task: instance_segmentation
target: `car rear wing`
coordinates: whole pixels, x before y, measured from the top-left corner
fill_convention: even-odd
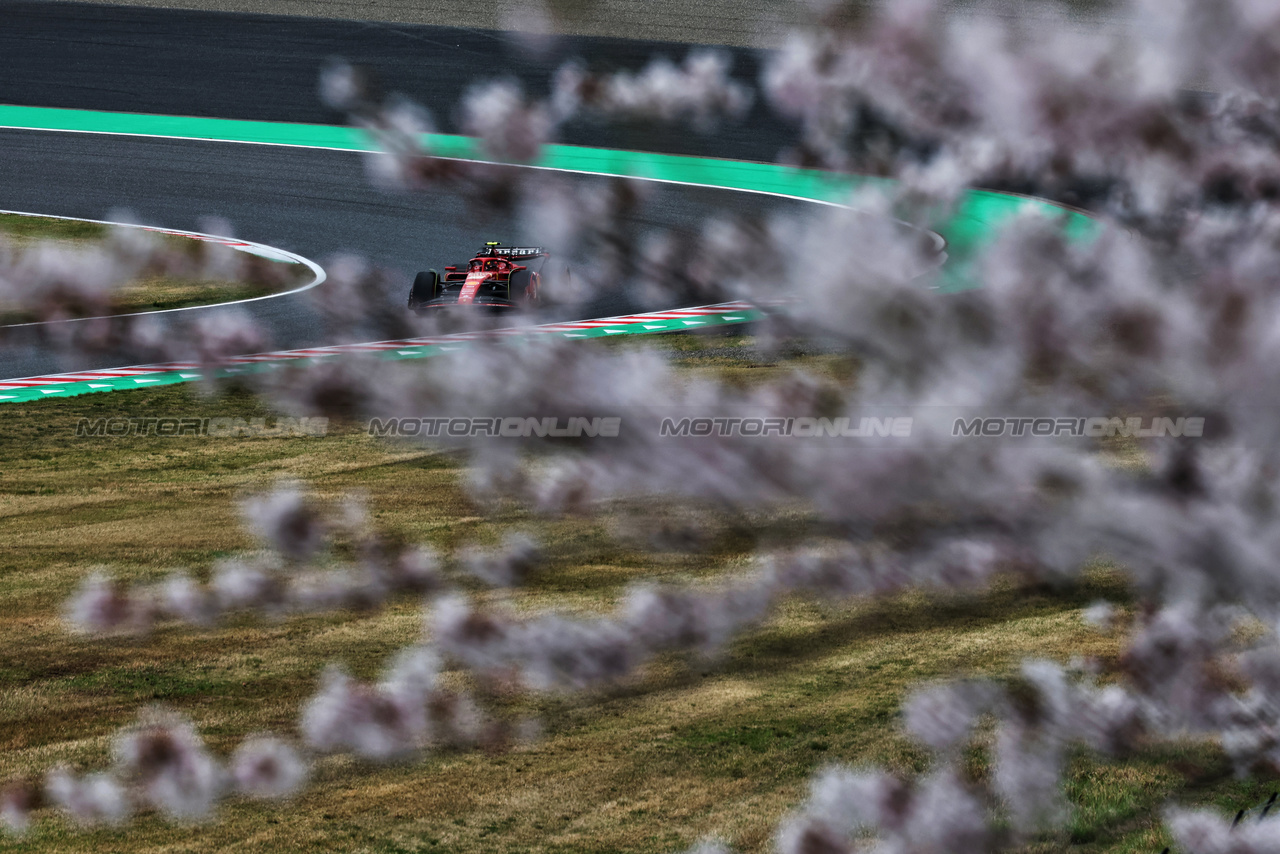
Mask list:
[[[520,247],[486,246],[477,253],[475,257],[491,257],[524,258],[548,254],[544,248],[536,247]]]

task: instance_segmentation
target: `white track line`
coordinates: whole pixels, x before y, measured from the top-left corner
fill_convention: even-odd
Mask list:
[[[424,151],[425,156],[455,162],[502,166],[598,177],[617,177],[672,185],[724,190],[776,197],[826,206],[855,210],[847,204],[774,191],[734,187],[637,175],[622,175],[579,169],[520,163],[512,163],[471,158],[440,156]],[[130,132],[55,128],[36,128],[25,126],[0,125],[0,129],[24,130],[38,132],[91,134],[149,139],[163,139],[196,142],[219,143],[316,150],[362,155],[382,153],[378,148],[363,149],[294,143],[187,136],[174,134],[150,134]],[[945,249],[946,241],[940,234],[893,217],[881,217],[929,235],[936,241],[938,251]],[[730,162],[739,162],[760,165],[752,161],[736,161],[724,158],[707,158]],[[870,215],[881,216],[868,211],[861,211]]]
[[[438,159],[486,165],[498,165],[552,172],[600,177],[619,177],[662,184],[724,190],[774,197],[839,208],[854,210],[847,204],[774,191],[726,186],[638,175],[618,175],[587,170],[527,164],[502,163],[478,159],[451,157],[438,157]],[[328,151],[359,155],[378,154],[378,149],[355,149],[332,146],[307,145],[295,143],[225,139],[166,134],[150,134],[126,132],[0,125],[0,129],[7,129],[56,133],[71,133],[198,142],[233,144]],[[372,342],[367,345],[340,345],[288,352],[299,354],[291,358],[297,358],[306,353],[325,355],[351,352],[350,347],[368,346],[371,350],[389,342]],[[933,238],[940,253],[945,247],[946,241],[940,234],[891,217],[883,217],[917,231],[924,232]],[[294,256],[315,270],[321,278],[307,286],[287,293],[296,293],[314,287],[323,281],[324,270],[301,256]],[[609,321],[609,325],[620,322],[620,318],[585,319],[576,323],[593,323]],[[742,311],[745,304],[722,303],[714,307],[735,306],[727,311]],[[491,334],[519,334],[519,329],[498,330]],[[20,383],[33,377],[14,380],[0,380],[0,385]],[[452,340],[464,339],[472,335],[459,335]],[[562,327],[568,324],[550,324],[556,327]],[[211,308],[210,305],[190,308]],[[150,369],[155,366],[137,366]],[[661,314],[672,315],[670,310]],[[868,215],[879,215],[864,211]],[[240,357],[248,360],[254,357]]]
[[[14,215],[57,220],[83,222],[110,226],[136,228],[152,232],[206,240],[235,248],[237,244],[251,247],[288,258],[309,268],[313,274],[313,279],[310,283],[290,290],[272,294],[223,302],[166,309],[98,316],[0,325],[0,329],[32,326],[56,323],[71,323],[114,318],[158,315],[200,309],[212,309],[277,298],[301,293],[317,286],[326,280],[328,274],[319,264],[303,256],[275,247],[247,240],[199,232],[130,223],[0,209],[0,215]]]

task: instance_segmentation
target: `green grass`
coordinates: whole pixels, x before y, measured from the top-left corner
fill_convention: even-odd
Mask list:
[[[261,271],[270,268],[273,274],[260,281],[235,281],[204,279],[172,274],[148,274],[116,290],[111,296],[106,314],[125,314],[213,304],[268,295],[299,286],[309,280],[311,273],[307,267],[254,258],[249,263]],[[40,242],[53,242],[72,251],[93,248],[109,238],[109,227],[98,223],[0,213],[0,238],[16,251],[21,252]],[[194,255],[205,250],[205,244],[181,236],[156,234],[156,238],[183,254]],[[0,303],[0,325],[28,322],[37,319],[31,312]]]
[[[50,240],[83,241],[101,240],[107,236],[108,227],[99,223],[12,214],[0,214],[0,233],[11,240],[21,243],[27,241],[46,239]]]
[[[511,602],[521,609],[560,607],[583,613],[609,610],[628,584],[642,579],[713,579],[741,570],[758,544],[805,532],[813,519],[801,508],[776,519],[730,519],[705,508],[620,503],[603,517],[538,520],[513,503],[485,512],[464,496],[459,458],[436,449],[377,443],[352,425],[334,424],[329,437],[289,439],[75,438],[80,417],[264,416],[272,413],[243,391],[203,399],[193,387],[178,386],[0,407],[0,707],[0,778],[39,772],[62,760],[90,769],[107,763],[112,732],[158,701],[192,716],[216,752],[227,753],[244,735],[265,730],[289,733],[325,662],[340,661],[361,677],[376,675],[394,650],[419,636],[419,604],[404,600],[379,613],[236,623],[210,630],[161,629],[145,640],[98,642],[70,635],[60,620],[61,603],[92,567],[106,564],[128,579],[154,579],[179,566],[203,577],[216,559],[256,546],[240,526],[234,499],[287,477],[306,480],[322,500],[359,490],[368,497],[377,526],[392,537],[431,544],[448,556],[470,542],[496,542],[505,530],[535,531],[548,553],[548,564]],[[376,767],[340,757],[320,762],[311,788],[293,804],[270,807],[233,800],[218,823],[192,831],[147,816],[126,829],[81,833],[48,816],[27,840],[0,837],[0,851],[118,851],[587,852],[675,852],[713,833],[745,852],[767,852],[777,822],[804,798],[808,776],[830,762],[879,763],[907,774],[927,768],[928,755],[900,732],[900,707],[914,684],[954,674],[1011,677],[1024,657],[1116,659],[1120,640],[1088,629],[1080,611],[1096,598],[1127,602],[1122,575],[1100,564],[1073,583],[1050,589],[1004,579],[983,595],[911,594],[838,606],[797,598],[714,662],[667,655],[627,684],[581,698],[495,698],[506,713],[539,712],[547,726],[542,740],[504,753],[436,753],[402,766]],[[1066,831],[1029,842],[1027,851],[1158,852],[1166,842],[1158,823],[1166,803],[1211,804],[1227,813],[1265,799],[1270,781],[1238,781],[1215,746],[1158,744],[1123,762],[1073,755],[1068,793],[1076,811]],[[753,381],[781,378],[798,363],[839,376],[850,366],[822,353],[760,360],[749,336],[664,336],[655,343],[696,372]],[[648,553],[617,532],[624,516],[644,521],[696,513],[709,529],[707,550]],[[966,755],[966,772],[980,779],[990,772],[983,747],[988,734]],[[422,370],[448,370],[447,361],[429,361]]]

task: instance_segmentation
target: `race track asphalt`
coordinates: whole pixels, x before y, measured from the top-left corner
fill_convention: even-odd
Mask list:
[[[284,16],[57,3],[46,0],[0,0],[0,104],[328,124],[341,123],[343,117],[323,107],[317,96],[318,71],[329,58],[340,57],[370,70],[386,90],[400,93],[431,111],[441,132],[457,133],[457,104],[471,83],[502,78],[518,79],[531,98],[546,97],[554,71],[569,59],[579,59],[597,71],[639,70],[657,55],[680,62],[692,46],[658,41],[579,37],[537,46],[522,38],[486,30],[416,25],[310,19]],[[686,127],[647,123],[614,129],[593,121],[576,121],[560,128],[560,141],[570,144],[769,161],[794,140],[794,128],[779,122],[758,98],[743,122],[725,126],[714,135],[699,135]],[[732,58],[732,74],[741,82],[756,86],[765,54],[760,50],[716,47]]]
[[[0,1],[0,103],[262,119],[333,122],[315,98],[316,72],[326,57],[337,53],[374,65],[387,80],[406,81],[405,91],[444,114],[473,77],[520,72],[531,91],[543,85],[557,57],[527,57],[525,64],[492,61],[494,43],[509,52],[517,49],[493,33],[397,25],[395,36],[363,24],[247,15]],[[323,263],[337,252],[355,252],[404,275],[389,285],[385,299],[399,305],[413,270],[454,262],[488,238],[520,243],[515,224],[501,216],[477,221],[464,200],[451,194],[409,195],[383,192],[369,186],[359,155],[337,152],[34,131],[0,130],[0,208],[99,219],[125,208],[144,223],[198,230],[204,217],[222,217],[234,225],[237,236],[290,250]],[[638,214],[638,226],[692,232],[708,215],[802,208],[802,203],[726,191],[656,185]],[[648,148],[686,153],[716,153],[770,159],[784,133],[763,118],[756,138],[749,123],[712,140],[666,130],[648,135]],[[245,307],[268,328],[274,347],[289,348],[328,343],[326,329],[304,295],[251,303]],[[69,364],[43,349],[23,345],[0,350],[0,376],[13,377],[117,365],[112,356]],[[597,39],[560,47],[639,66],[655,45]],[[565,141],[599,146],[621,141],[602,129],[585,126],[567,132]],[[585,316],[620,313],[633,308],[624,293],[583,308]]]

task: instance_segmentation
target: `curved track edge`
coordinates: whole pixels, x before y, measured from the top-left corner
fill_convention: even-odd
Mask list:
[[[0,209],[0,214],[89,223],[117,227],[134,228],[155,233],[189,238],[210,242],[255,255],[276,262],[300,264],[311,270],[313,277],[309,283],[280,292],[232,300],[148,311],[128,312],[114,314],[0,325],[0,329],[80,322],[147,315],[160,315],[193,310],[221,308],[298,294],[322,284],[327,278],[327,273],[319,264],[305,257],[289,251],[257,242],[207,233],[131,223]]]
[[[735,190],[832,205],[846,205],[852,193],[895,185],[891,179],[838,174],[771,163],[550,144],[535,162],[507,164],[520,167],[593,175],[623,177],[671,184]],[[0,128],[39,131],[121,135],[358,152],[378,151],[376,142],[363,131],[352,127],[0,105]],[[968,190],[943,224],[934,226],[947,242],[949,265],[940,289],[961,290],[974,286],[966,261],[987,244],[1000,223],[1027,207],[1063,217],[1070,232],[1083,235],[1092,228],[1092,220],[1082,212],[1041,199],[987,190]],[[431,134],[423,136],[424,149],[441,158],[492,163],[475,139],[459,135]]]
[[[520,167],[740,191],[845,207],[856,192],[893,186],[891,179],[845,175],[778,164],[548,144],[537,162],[508,164]],[[119,135],[359,152],[377,151],[375,142],[361,130],[347,127],[0,105],[0,128],[37,131]],[[217,376],[270,370],[293,361],[363,353],[389,359],[420,358],[454,350],[482,337],[555,334],[572,338],[678,331],[696,326],[742,323],[761,318],[761,311],[743,302],[680,310],[484,332],[248,355],[210,369]],[[1061,218],[1069,236],[1087,238],[1096,224],[1084,213],[1043,200],[991,191],[968,190],[944,223],[934,226],[947,245],[948,262],[939,275],[938,290],[959,291],[979,286],[974,261],[1003,223],[1027,208]],[[166,364],[0,380],[0,404],[195,380],[206,375],[199,364]],[[433,133],[422,140],[432,156],[488,163],[476,139]]]

